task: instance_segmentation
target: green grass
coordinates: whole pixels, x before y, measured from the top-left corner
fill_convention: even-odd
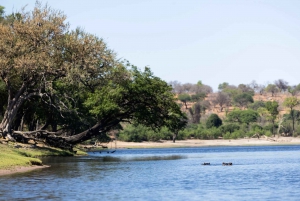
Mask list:
[[[21,166],[42,165],[42,160],[37,157],[52,156],[74,156],[74,153],[67,151],[55,148],[46,147],[26,148],[15,148],[13,144],[6,145],[2,144],[0,144],[0,169],[8,169],[14,167]],[[76,155],[85,155],[86,153],[80,150],[74,149],[77,151]],[[27,146],[29,145],[23,145],[25,146],[23,147]]]
[[[40,159],[32,157],[24,156],[26,155],[26,151],[24,151],[24,152],[18,149],[5,145],[0,145],[0,169],[8,169],[12,167],[21,166],[40,165],[42,165],[42,161]]]

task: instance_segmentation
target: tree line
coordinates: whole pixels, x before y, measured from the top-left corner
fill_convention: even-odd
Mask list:
[[[225,82],[219,85],[219,92],[213,93],[211,87],[200,82],[193,84],[189,83],[185,84],[175,81],[168,83],[172,86],[174,95],[178,97],[178,103],[189,119],[187,127],[178,133],[178,139],[215,139],[219,138],[232,139],[248,137],[275,136],[275,134],[287,136],[298,136],[300,133],[300,112],[297,108],[300,102],[297,96],[300,91],[300,85],[294,86],[289,86],[287,81],[280,79],[271,84],[265,86],[257,84],[254,80],[251,84],[241,84],[237,86],[231,85]],[[160,140],[170,140],[170,134],[163,129],[155,135],[143,126],[138,125],[126,127],[119,134],[119,139],[127,141]],[[264,101],[260,100],[255,101],[253,97],[256,93],[261,96],[267,96],[272,99],[276,96],[284,95],[285,97],[282,102],[271,100]],[[285,110],[285,114],[279,112]]]

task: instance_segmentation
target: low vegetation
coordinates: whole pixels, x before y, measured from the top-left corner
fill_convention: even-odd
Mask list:
[[[44,147],[40,147],[30,148],[30,146],[26,145],[11,143],[7,143],[9,144],[0,144],[0,169],[10,169],[14,167],[23,166],[39,165],[43,165],[42,161],[42,157],[49,156],[74,156],[74,153],[56,148]],[[78,149],[77,150],[76,155],[82,155],[86,154],[86,153]]]

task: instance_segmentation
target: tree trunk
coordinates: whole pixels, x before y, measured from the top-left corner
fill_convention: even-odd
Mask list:
[[[177,137],[177,136],[178,135],[176,131],[173,135],[173,142],[174,144]]]
[[[29,140],[40,141],[44,142],[45,143],[50,146],[65,149],[72,151],[73,146],[77,144],[90,139],[95,136],[103,135],[107,135],[105,133],[118,124],[119,124],[120,120],[110,120],[112,121],[100,122],[98,123],[91,128],[78,134],[65,137],[62,132],[49,132],[45,130],[39,130],[35,131],[23,132],[17,131],[13,132],[12,136],[16,141],[21,142],[28,142]]]
[[[275,121],[273,119],[272,126],[272,132],[274,138],[275,136],[274,129],[275,125]]]
[[[9,79],[6,83],[6,85],[8,89],[8,102],[6,110],[0,125],[0,131],[2,131],[2,136],[6,138],[7,134],[11,133],[13,121],[17,114],[17,112],[21,105],[24,101],[25,100],[22,96],[26,88],[26,84],[23,83],[22,87],[20,89],[15,95],[13,98],[12,91],[10,82]]]
[[[292,123],[292,135],[294,135],[294,129],[295,131],[294,127],[295,121],[294,115],[294,111],[291,107],[291,111]]]

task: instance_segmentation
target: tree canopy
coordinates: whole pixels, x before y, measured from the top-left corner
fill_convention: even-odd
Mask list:
[[[207,128],[218,127],[222,125],[222,121],[217,114],[211,114],[207,120],[206,122],[206,126]]]
[[[259,115],[258,112],[251,110],[234,110],[228,114],[227,119],[230,122],[234,122],[250,124],[252,122],[256,122]]]
[[[4,108],[0,129],[1,136],[20,141],[25,141],[30,139],[46,141],[49,145],[66,148],[95,136],[103,135],[121,122],[136,122],[156,130],[164,126],[176,133],[186,125],[186,118],[175,101],[174,95],[170,86],[165,82],[153,74],[148,67],[143,71],[125,61],[118,60],[114,52],[108,48],[105,42],[101,39],[80,29],[70,30],[64,14],[47,6],[43,6],[38,1],[33,11],[27,13],[23,10],[4,19],[11,23],[0,23],[0,93],[4,93],[7,99]],[[24,119],[30,114],[37,116],[34,131],[28,133],[31,129],[17,131],[12,128],[23,128]],[[76,129],[72,128],[74,123],[80,126]],[[52,125],[52,132],[48,132],[49,125]]]

